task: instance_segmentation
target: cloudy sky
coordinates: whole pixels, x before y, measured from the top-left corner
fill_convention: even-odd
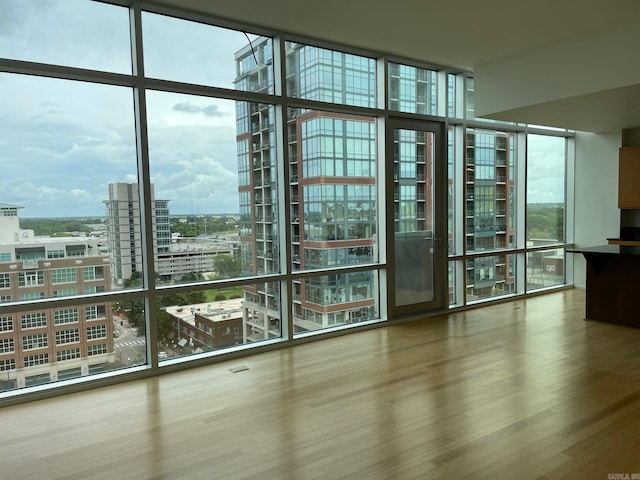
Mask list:
[[[0,202],[22,206],[21,217],[103,216],[108,182],[136,182],[137,174],[132,91],[128,88],[0,73],[0,165]],[[235,107],[233,101],[149,91],[147,99],[151,175],[157,198],[168,199],[173,214],[229,213],[238,212]],[[0,0],[0,57],[131,74],[127,9],[83,0]],[[248,44],[245,34],[144,13],[145,73],[151,77],[232,88],[235,75],[234,53]],[[557,168],[562,150],[552,143],[535,140],[538,170],[529,176],[529,202],[562,201],[563,188],[558,181],[564,170]]]
[[[26,207],[20,212],[23,217],[103,215],[108,182],[136,182],[137,174],[132,90],[127,88],[0,73],[0,161],[4,168],[0,180],[0,201]],[[150,167],[157,198],[170,199],[171,213],[238,212],[237,172],[234,101],[156,92],[148,92]],[[131,74],[127,10],[84,0],[1,0],[0,5],[0,57],[51,63]],[[184,34],[188,23],[146,13],[144,17],[145,67],[147,76],[233,88],[235,73],[234,53],[248,43],[244,34],[190,23],[188,36]]]
[[[528,135],[528,148],[527,199],[528,203],[555,203],[564,202],[565,196],[564,178],[565,174],[565,138],[537,135]]]

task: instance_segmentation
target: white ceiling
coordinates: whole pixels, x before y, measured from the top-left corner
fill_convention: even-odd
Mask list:
[[[640,127],[640,43],[640,0],[634,0],[461,0],[321,0],[158,0],[163,3],[282,31],[378,51],[396,56],[473,71],[476,82],[476,112],[495,118],[598,132]]]

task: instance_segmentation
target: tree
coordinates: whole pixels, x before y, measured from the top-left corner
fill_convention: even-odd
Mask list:
[[[234,278],[240,276],[241,268],[239,257],[223,254],[219,254],[213,257],[214,268],[215,268],[217,278],[222,279]]]
[[[158,328],[158,335],[161,337],[166,336],[172,327],[172,321],[165,308],[169,306],[180,305],[178,306],[205,303],[207,300],[205,291],[194,291],[196,292],[178,293],[170,293],[163,295],[157,297],[157,302],[155,316],[157,320]],[[113,307],[115,312],[122,312],[126,317],[130,325],[137,330],[137,336],[143,336],[146,331],[146,327],[144,311],[144,298],[135,299],[119,302],[115,302]],[[124,282],[124,288],[134,288],[142,286],[142,276],[140,272],[134,272],[131,277]],[[196,272],[194,272],[183,278],[189,281],[196,281],[202,279],[202,275]],[[159,284],[159,275],[156,273],[156,280]]]
[[[146,329],[144,313],[144,298],[138,298],[113,303],[113,311],[121,313],[126,317],[130,325],[137,330],[137,334],[140,336],[144,335]],[[130,278],[124,281],[124,288],[126,289],[140,287],[142,286],[142,277],[141,272],[134,272]]]
[[[562,206],[553,205],[551,206],[545,206],[529,205],[527,213],[527,240],[537,239],[544,240],[551,240],[562,241],[564,238],[564,210]]]

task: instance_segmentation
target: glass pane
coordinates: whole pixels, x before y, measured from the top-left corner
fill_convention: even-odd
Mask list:
[[[456,208],[456,193],[455,166],[458,159],[457,150],[460,149],[455,140],[455,131],[454,127],[449,127],[447,133],[447,223],[447,241],[448,255],[452,255],[456,254],[457,235],[456,222],[457,215]]]
[[[293,268],[297,270],[372,263],[378,260],[375,237],[377,230],[376,155],[375,118],[356,117],[323,112],[291,110],[288,123],[291,201],[292,254]]]
[[[434,300],[434,270],[433,193],[432,189],[433,181],[434,133],[404,129],[394,129],[394,215],[395,249],[394,263],[396,274],[395,288],[396,296],[396,306],[427,302]]]
[[[565,139],[558,137],[550,137],[542,135],[527,135],[527,153],[528,157],[527,166],[527,246],[536,246],[564,242],[564,220],[566,171],[565,166]]]
[[[286,72],[287,76],[286,91],[289,96],[318,101],[366,107],[375,107],[375,86],[376,68],[374,59],[292,42],[286,42]]]
[[[127,325],[114,325],[111,304],[106,301],[64,307],[31,309],[12,314],[1,314],[0,319],[0,391],[36,385],[103,372],[145,362],[145,343],[135,335]]]
[[[3,0],[0,9],[0,57],[128,74],[132,71],[129,25],[129,9],[83,0]]]
[[[456,101],[457,91],[456,86],[457,80],[457,76],[453,74],[447,74],[447,116],[452,118],[456,117],[458,106]]]
[[[240,345],[282,337],[279,284],[275,282],[268,282],[235,287],[219,288],[180,294],[166,294],[158,297],[158,315],[159,361],[173,358],[226,349]]]
[[[465,103],[466,117],[464,118],[471,119],[475,119],[475,90],[474,81],[473,77],[465,77]]]
[[[515,164],[516,160],[515,133],[468,129],[466,134],[465,203],[466,239],[468,252],[490,250],[515,247]]]
[[[144,300],[140,298],[137,299],[114,302],[111,307],[113,315],[114,323],[113,333],[115,352],[115,361],[117,365],[124,367],[146,363],[146,348]]]
[[[131,89],[94,84],[16,75],[0,75],[0,87],[5,94],[0,102],[0,127],[5,134],[2,155],[7,159],[0,185],[4,199],[11,199],[12,204],[3,204],[0,230],[2,263],[10,273],[12,283],[11,300],[26,300],[106,292],[112,288],[112,279],[119,279],[124,265],[141,267],[139,217],[133,209],[129,217],[129,202],[119,209],[113,207],[110,182],[118,178],[137,181],[137,169]],[[115,215],[123,215],[126,219],[126,233],[113,230]],[[137,203],[137,192],[128,197],[131,203]],[[114,281],[116,288],[122,288],[123,282]]]
[[[481,257],[466,260],[466,279],[467,301],[470,302],[477,300],[500,296],[511,293],[515,293],[516,289],[515,278],[515,254],[509,255],[500,255]]]
[[[527,290],[531,291],[537,289],[557,285],[562,285],[564,282],[564,275],[565,251],[563,247],[556,249],[531,252],[527,252]]]
[[[436,78],[437,72],[430,70],[389,62],[388,95],[389,109],[403,112],[434,115],[437,113],[437,93],[436,89],[437,85]]]
[[[137,180],[137,170],[132,91],[126,88],[18,75],[0,74],[0,128],[3,132],[3,175],[0,179],[0,190],[10,203],[0,203],[0,303],[46,299],[55,297],[93,295],[92,299],[63,308],[42,304],[28,306],[16,313],[4,313],[0,304],[0,342],[7,347],[0,354],[0,368],[3,364],[7,382],[2,388],[16,388],[94,373],[144,362],[144,339],[136,338],[134,349],[126,345],[137,333],[128,326],[126,311],[117,323],[113,317],[120,312],[98,294],[129,286],[116,280],[124,265],[141,265],[139,217],[127,209],[112,208],[110,182],[119,178]],[[112,220],[119,212],[126,216],[126,237],[117,242]]]
[[[145,73],[148,77],[255,92],[273,93],[272,41],[268,38],[247,35],[243,32],[221,28],[166,16],[143,12],[143,26]]]
[[[453,306],[457,304],[456,285],[457,280],[456,277],[456,262],[450,261],[448,263],[448,305]]]
[[[343,273],[311,277],[294,281],[293,286],[294,314],[294,333],[299,334],[316,331],[328,328],[379,319],[379,287],[377,271],[361,271],[363,272]]]
[[[151,91],[148,95],[150,168],[155,193],[156,269],[161,283],[180,283],[198,280],[223,279],[279,272],[276,166],[273,106],[203,97]]]
[[[470,120],[473,119],[482,121],[486,123],[492,123],[515,124],[515,122],[511,122],[494,120],[489,118],[476,117],[475,113],[475,80],[471,77],[466,77],[465,82],[466,88],[465,92],[466,118]]]

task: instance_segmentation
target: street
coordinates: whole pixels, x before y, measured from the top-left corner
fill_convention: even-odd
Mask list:
[[[114,341],[116,360],[127,366],[144,363],[146,359],[146,341],[144,337],[140,337],[136,335],[136,329],[129,326],[126,318],[114,317]]]

